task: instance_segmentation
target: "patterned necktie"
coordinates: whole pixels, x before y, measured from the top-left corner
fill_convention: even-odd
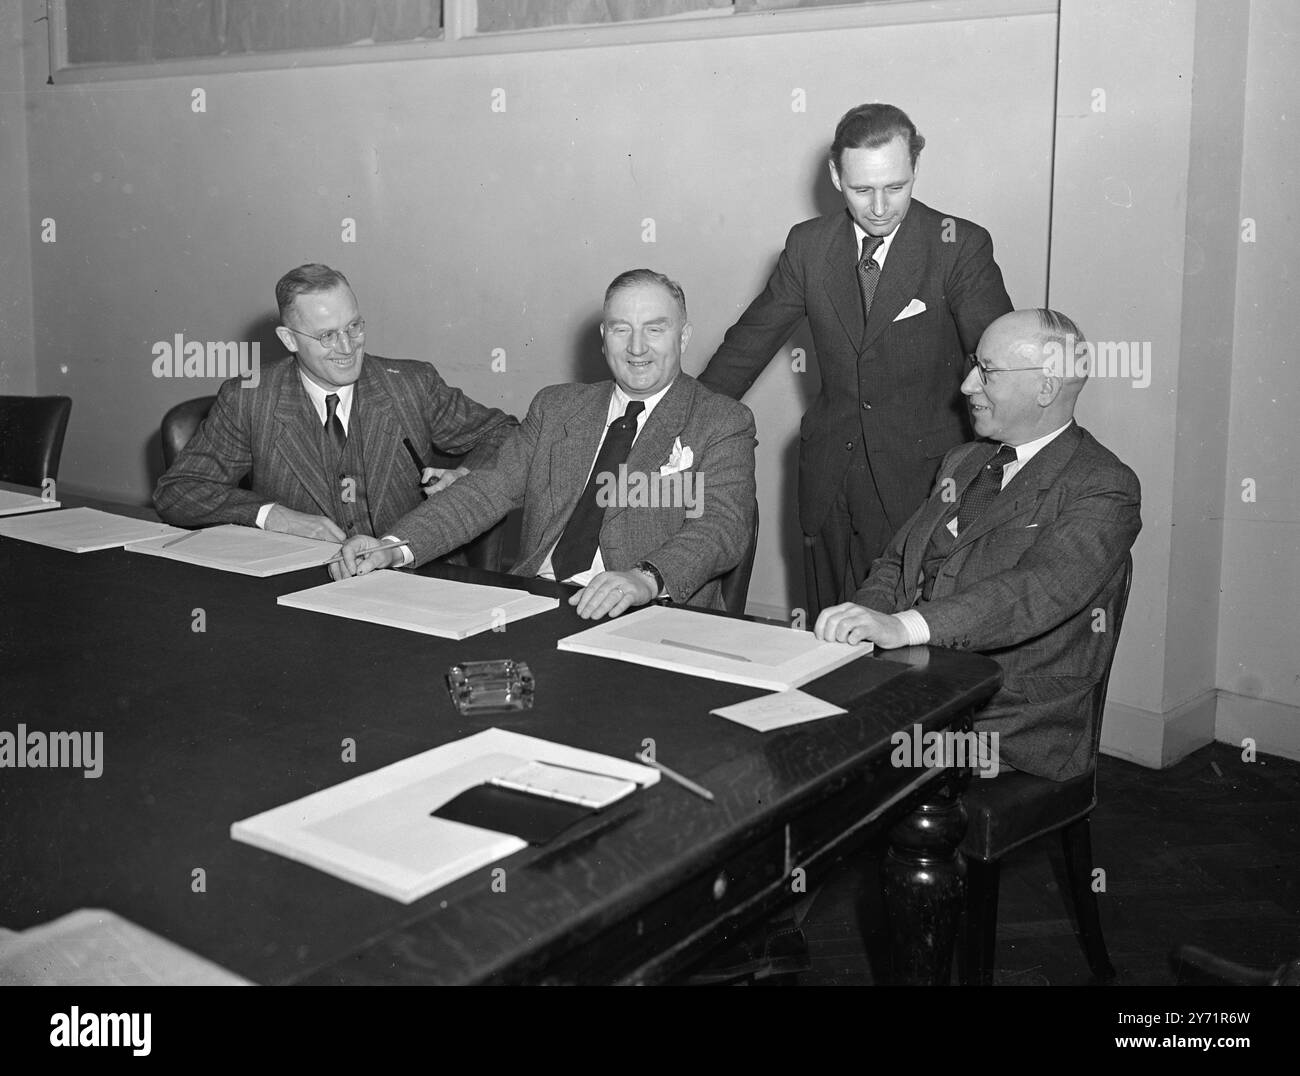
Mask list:
[[[883,242],[883,237],[864,236],[861,258],[857,266],[857,274],[863,303],[864,325],[869,316],[882,269],[872,256]]]
[[[325,426],[327,434],[333,448],[336,461],[341,458],[346,442],[347,436],[337,412],[339,398],[338,394],[329,394],[326,398],[326,404],[327,408]]]
[[[1017,454],[1014,448],[1004,444],[999,449],[995,456],[986,464],[968,486],[962,498],[958,513],[958,537],[989,507],[1001,489],[1003,470],[1006,465],[1016,460]]]
[[[552,555],[552,566],[555,579],[561,581],[590,568],[599,544],[599,535],[606,507],[596,504],[602,475],[616,476],[619,465],[625,463],[637,432],[637,420],[645,406],[643,401],[630,401],[624,414],[610,425],[585,488]]]

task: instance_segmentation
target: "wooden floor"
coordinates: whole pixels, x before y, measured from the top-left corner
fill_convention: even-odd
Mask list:
[[[1104,933],[1119,984],[1172,985],[1176,981],[1168,955],[1181,944],[1194,944],[1239,963],[1272,968],[1300,956],[1300,763],[1266,755],[1243,763],[1240,750],[1216,742],[1167,770],[1157,771],[1102,756],[1098,782],[1099,805],[1092,820],[1095,865],[1106,870],[1106,892],[1099,897]],[[996,984],[1087,984],[1090,974],[1073,932],[1059,876],[1063,876],[1058,841],[1051,837],[1016,852],[1003,863]],[[865,886],[860,871],[839,870],[822,887],[803,922],[814,968],[797,976],[798,985],[859,985],[872,983],[872,962],[881,967],[883,930],[870,932],[864,945],[861,918],[879,923],[874,887]]]

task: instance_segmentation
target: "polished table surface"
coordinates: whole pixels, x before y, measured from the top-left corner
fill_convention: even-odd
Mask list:
[[[262,580],[117,550],[75,555],[0,537],[0,730],[103,731],[103,776],[87,780],[80,770],[0,769],[0,926],[21,930],[81,907],[105,907],[259,983],[653,981],[669,978],[737,926],[789,900],[795,867],[813,887],[846,837],[890,820],[948,772],[891,767],[890,734],[919,722],[928,730],[952,726],[992,695],[1000,681],[996,663],[976,655],[918,647],[859,659],[806,687],[851,713],[763,735],[709,714],[762,691],[558,650],[555,640],[588,626],[568,606],[461,642],[277,606],[275,597],[327,581],[321,568]],[[717,801],[709,803],[666,779],[584,822],[547,847],[531,847],[405,905],[229,837],[233,822],[493,725],[627,759],[653,739],[656,758],[712,790]],[[452,706],[442,678],[455,661],[503,657],[528,660],[537,680],[536,706],[526,713],[463,717]],[[438,565],[426,573],[560,594],[568,587]]]

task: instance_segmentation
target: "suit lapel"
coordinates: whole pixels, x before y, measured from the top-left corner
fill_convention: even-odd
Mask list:
[[[605,391],[592,391],[564,422],[563,435],[552,444],[550,455],[550,521],[543,536],[543,544],[548,546],[556,541],[566,525],[584,489],[597,452],[607,426],[606,422],[613,382],[591,387]]]
[[[942,522],[954,502],[944,500],[941,496],[931,498],[927,512],[912,530],[905,544],[902,569],[905,588],[906,607],[910,607],[916,597],[917,583],[933,533]],[[951,475],[938,477],[941,484],[947,477],[952,479],[957,503],[977,474],[996,453],[997,445],[987,444],[971,450],[957,465]]]
[[[826,292],[853,347],[857,347],[863,333],[862,297],[857,278],[856,265],[858,254],[856,235],[851,219],[844,213],[839,227],[834,229],[826,251],[824,268]]]
[[[315,409],[301,383],[296,360],[287,365],[276,403],[275,416],[279,429],[277,447],[280,458],[294,475],[325,516],[332,516],[332,501],[322,470]]]
[[[644,473],[650,481],[655,481],[652,477],[668,459],[676,439],[681,433],[694,400],[695,392],[694,384],[686,375],[680,374],[646,420],[635,441],[627,461],[627,474]],[[607,508],[603,523],[607,524],[627,509],[627,504],[616,504]]]
[[[1080,437],[1078,423],[1072,423],[1070,427],[1039,452],[1017,472],[984,513],[970,525],[964,533],[959,534],[953,548],[954,552],[985,535],[1036,505],[1043,491],[1054,483],[1076,450]],[[983,456],[985,463],[996,452]]]
[[[900,225],[891,246],[881,274],[861,341],[861,348],[864,352],[903,309],[916,294],[923,275],[926,257],[923,229],[920,212],[909,212]]]
[[[383,508],[395,465],[403,454],[397,451],[401,438],[401,428],[395,413],[393,398],[388,391],[387,377],[370,356],[366,358],[354,401],[354,413],[359,412],[364,466],[366,471],[365,486],[371,521],[383,519]]]

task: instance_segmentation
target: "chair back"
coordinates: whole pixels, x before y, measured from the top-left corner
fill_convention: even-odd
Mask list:
[[[744,555],[737,565],[722,576],[720,581],[723,600],[727,612],[734,615],[743,615],[745,611],[749,585],[756,553],[759,522],[758,504],[754,504],[753,524],[750,542]]]
[[[1107,625],[1110,647],[1106,657],[1103,675],[1095,690],[1092,701],[1093,713],[1093,722],[1091,752],[1091,764],[1095,797],[1096,760],[1099,753],[1104,708],[1113,661],[1118,648],[1119,637],[1131,587],[1133,566],[1130,552],[1119,570],[1122,574],[1121,584],[1110,609],[1105,610],[1109,621]]]
[[[56,481],[72,402],[68,396],[0,396],[0,481],[39,488],[47,477]]]
[[[170,468],[181,451],[192,438],[215,402],[217,396],[211,395],[185,401],[169,409],[162,419],[161,430],[162,449],[165,468]]]

